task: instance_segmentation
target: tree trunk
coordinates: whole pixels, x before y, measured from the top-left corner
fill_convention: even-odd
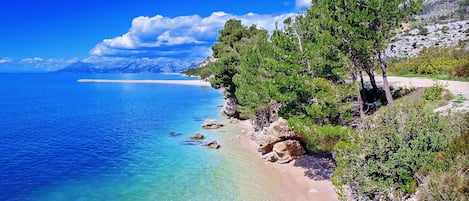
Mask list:
[[[369,77],[371,85],[372,85],[373,90],[375,94],[376,95],[377,95],[379,90],[377,85],[376,82],[374,73],[371,69],[367,69],[366,72]]]
[[[360,71],[360,83],[362,88],[360,89],[365,89],[365,82],[363,80],[363,74],[361,70]]]
[[[303,50],[301,37],[299,33],[295,29],[295,34],[297,37],[299,48],[300,52],[304,53],[303,52]],[[307,72],[312,76],[310,77],[314,77],[314,73],[313,71],[310,63],[309,60],[306,60],[307,68]]]
[[[385,92],[386,98],[389,105],[390,105],[394,103],[390,89],[390,87],[387,78],[387,65],[386,61],[385,50],[381,50],[378,55],[381,67],[383,79],[383,88]]]

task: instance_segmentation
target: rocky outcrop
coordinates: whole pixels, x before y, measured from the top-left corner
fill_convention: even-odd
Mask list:
[[[237,110],[237,100],[234,98],[227,98],[222,108],[222,115],[230,117],[235,117],[235,118],[239,116],[239,114]]]
[[[420,29],[411,27],[410,30],[401,32],[394,36],[391,43],[386,51],[386,56],[394,58],[411,58],[415,57],[425,48],[435,47],[440,48],[449,48],[457,46],[462,49],[469,50],[468,32],[469,28],[469,20],[464,21],[454,22],[442,24],[433,24],[422,26]],[[422,30],[426,30],[426,33],[422,33]]]
[[[258,149],[266,160],[273,162],[282,163],[287,163],[291,161],[296,157],[305,154],[305,150],[302,144],[306,141],[302,137],[298,135],[288,126],[288,122],[284,118],[280,118],[276,121],[271,123],[269,127],[264,128],[260,131],[253,133],[252,138],[259,146]]]
[[[271,123],[279,119],[278,113],[280,109],[283,105],[275,101],[270,101],[267,107],[257,112],[256,111],[256,116],[255,118],[251,120],[255,130],[258,131],[266,127],[269,127]]]
[[[197,132],[194,136],[190,136],[190,139],[195,140],[203,140],[205,137],[203,134],[198,132],[198,134]]]
[[[268,153],[263,156],[266,160],[283,164],[284,163],[288,163],[294,159],[295,158],[301,156],[306,153],[300,142],[296,140],[287,140],[285,141],[279,142],[273,145],[273,147],[272,151]]]
[[[202,125],[203,128],[208,129],[216,129],[224,126],[224,124],[215,120],[213,120],[207,119],[207,121],[206,119]]]
[[[209,142],[203,145],[206,146],[213,149],[218,149],[222,146],[215,140],[210,142]]]

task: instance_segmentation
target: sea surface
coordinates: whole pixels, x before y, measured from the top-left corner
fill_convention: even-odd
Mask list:
[[[200,126],[205,119],[221,119],[219,107],[223,102],[221,93],[209,87],[159,84],[121,83],[78,83],[77,79],[195,79],[176,75],[150,74],[0,74],[0,201],[19,200],[49,201],[58,200],[130,200],[264,200],[270,193],[261,189],[256,189],[262,181],[256,179],[254,167],[249,166],[249,160],[237,153],[228,153],[226,149],[212,150],[188,140],[190,136],[199,131],[203,132],[209,140],[216,140],[227,133],[203,130]],[[169,135],[172,130],[176,135]]]

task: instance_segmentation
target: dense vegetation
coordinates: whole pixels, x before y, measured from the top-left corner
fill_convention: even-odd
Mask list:
[[[413,15],[419,8],[421,1],[403,0],[384,1],[380,0],[358,0],[332,1],[314,0],[312,6],[305,12],[284,21],[282,29],[277,29],[270,33],[255,26],[246,27],[238,20],[232,19],[226,22],[218,37],[216,44],[212,47],[213,55],[217,60],[204,69],[198,69],[205,72],[204,77],[210,73],[212,87],[225,89],[225,97],[236,100],[238,113],[241,118],[250,118],[261,128],[276,120],[276,114],[286,119],[293,130],[305,138],[307,148],[315,152],[336,152],[337,168],[333,181],[343,195],[361,200],[394,200],[406,197],[415,191],[418,185],[424,186],[422,191],[431,193],[436,188],[433,182],[438,182],[438,174],[451,178],[454,164],[450,161],[441,162],[437,156],[448,154],[454,149],[459,150],[456,157],[467,158],[466,144],[458,144],[461,134],[467,131],[468,119],[466,114],[450,114],[443,116],[433,112],[428,103],[439,101],[443,96],[444,90],[442,86],[436,86],[407,98],[394,102],[386,77],[388,66],[386,59],[385,49],[400,23]],[[370,101],[388,105],[370,117],[366,118],[365,107]],[[468,194],[464,185],[467,180],[467,168],[453,193],[462,198]],[[374,80],[377,69],[383,77],[384,83],[382,88],[378,87]],[[370,79],[371,89],[366,88],[363,77],[365,73]],[[422,194],[426,196],[437,196],[432,194]]]
[[[424,48],[420,53],[418,57],[404,61],[392,63],[388,70],[394,74],[402,76],[422,75],[434,76],[438,78],[469,80],[469,52],[458,48]]]
[[[449,167],[458,166],[458,162],[453,161],[455,158],[442,159],[441,155],[455,154],[466,161],[459,162],[467,168],[467,159],[469,153],[459,149],[468,149],[467,142],[459,142],[458,137],[469,129],[469,115],[461,113],[451,114],[443,116],[432,111],[427,105],[428,99],[422,98],[424,93],[420,90],[412,95],[404,98],[392,105],[382,108],[377,114],[366,121],[367,130],[362,132],[349,132],[346,138],[336,145],[338,166],[335,173],[333,181],[343,194],[345,189],[350,188],[352,192],[352,197],[359,200],[388,199],[394,200],[415,192],[419,183],[425,185],[425,193],[431,193],[434,197],[437,193],[432,191],[438,189],[440,193],[445,193],[442,187],[425,181],[434,182],[439,179],[435,174],[451,176],[453,170]],[[468,182],[467,173],[461,172],[461,180],[454,184],[454,187],[463,185]],[[458,191],[462,190],[459,194],[459,198],[469,198],[468,192],[463,190],[467,187],[459,187]],[[453,146],[457,146],[458,152],[444,152]],[[451,200],[456,199],[452,195],[448,195]],[[446,183],[454,182],[447,179]],[[458,169],[464,171],[468,169]]]

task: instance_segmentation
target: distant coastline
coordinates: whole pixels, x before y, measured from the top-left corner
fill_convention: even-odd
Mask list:
[[[82,83],[139,83],[160,84],[167,84],[186,85],[209,87],[211,86],[209,82],[201,80],[127,80],[107,79],[80,79],[76,81]]]

